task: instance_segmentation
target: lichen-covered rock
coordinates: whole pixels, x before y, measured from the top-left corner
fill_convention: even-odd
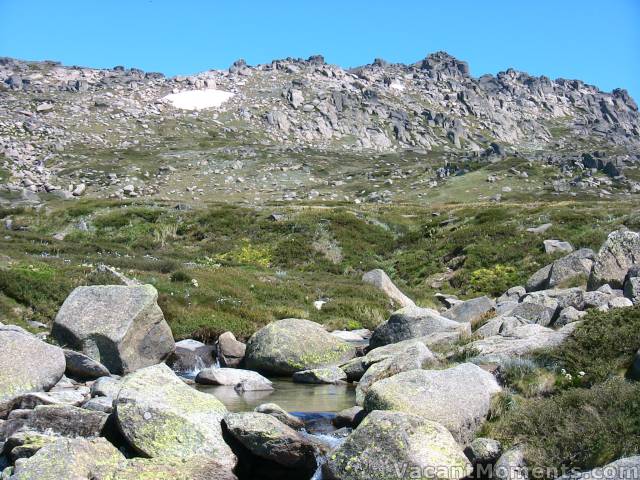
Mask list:
[[[291,375],[298,371],[341,364],[355,356],[355,347],[325,331],[320,324],[306,320],[296,319],[284,319],[269,324],[258,331],[248,340],[245,361],[247,368],[277,375]]]
[[[266,403],[258,406],[253,410],[256,412],[271,415],[283,423],[294,429],[300,429],[304,427],[304,422],[297,417],[289,413],[283,409],[279,405],[272,403]]]
[[[78,287],[66,299],[57,315],[53,325],[52,335],[61,344],[82,352],[107,367],[111,373],[125,374],[147,366],[160,363],[174,350],[174,342],[171,331],[157,302],[157,291],[152,285],[128,286],[108,286]]]
[[[18,431],[5,440],[3,450],[4,454],[8,455],[12,463],[21,458],[27,458],[33,456],[36,452],[47,444],[56,442],[59,437],[42,433],[30,431]]]
[[[529,277],[525,285],[526,292],[530,292],[545,289],[548,287],[548,282],[549,274],[552,267],[552,263],[541,268]]]
[[[341,446],[329,454],[327,461],[323,466],[323,473],[328,480],[438,479],[456,480],[465,477],[472,472],[471,466],[460,448],[446,428],[437,423],[409,413],[390,411],[373,411],[366,417]]]
[[[203,456],[194,456],[186,459],[166,457],[160,458],[134,458],[126,461],[114,472],[113,477],[105,478],[104,480],[217,480],[237,480],[236,476],[227,465],[222,464],[214,458]]]
[[[248,380],[254,382],[263,383],[267,389],[272,389],[272,382],[263,376],[256,372],[248,370],[244,370],[232,368],[208,368],[199,372],[195,379],[196,383],[207,385],[213,385],[234,386],[240,383]]]
[[[205,455],[214,457],[226,466],[233,467],[236,461],[235,456],[222,438],[221,422],[226,410],[223,404],[212,395],[199,392],[188,386],[181,380],[164,363],[138,370],[122,379],[122,387],[116,402],[116,416],[118,425],[122,433],[132,446],[144,455],[151,457],[179,457],[183,458],[195,455]]]
[[[66,364],[66,376],[80,380],[94,380],[101,377],[110,375],[109,371],[105,366],[84,354],[76,351],[65,349],[64,353]]]
[[[326,367],[295,372],[292,378],[294,382],[299,383],[322,384],[334,384],[346,382],[347,378],[347,374],[343,370],[338,367],[332,366],[334,367]]]
[[[12,330],[7,327],[0,327],[0,410],[15,397],[25,393],[50,390],[63,376],[65,369],[65,358],[62,349],[44,342],[32,335],[18,330]]]
[[[75,480],[90,479],[111,479],[118,466],[125,460],[123,455],[110,443],[103,438],[90,439],[57,437],[56,441],[42,446],[33,456],[17,460],[10,480],[50,480],[71,479]]]
[[[471,327],[469,323],[460,323],[444,317],[434,310],[426,308],[414,307],[405,307],[393,313],[388,320],[375,329],[370,340],[370,347],[374,348],[406,340],[425,336],[439,332],[458,332],[471,333]]]
[[[640,263],[640,234],[631,231],[621,230],[610,233],[607,239],[597,254],[590,276],[588,285],[591,290],[597,289],[601,285],[608,284],[613,288],[622,288],[625,277],[629,269],[632,265]]]
[[[364,407],[367,411],[380,410],[393,410],[411,413],[441,424],[448,428],[456,440],[462,443],[469,442],[478,428],[484,421],[489,411],[491,396],[501,390],[494,376],[472,363],[467,363],[443,370],[414,370],[401,373],[374,383],[365,396]]]
[[[547,288],[554,288],[564,283],[583,277],[586,282],[592,268],[595,257],[594,253],[591,249],[585,248],[576,251],[564,257],[553,262],[552,266],[550,270],[547,282]]]
[[[372,364],[366,371],[358,383],[356,390],[356,403],[361,406],[366,394],[374,383],[385,378],[387,378],[402,372],[419,369],[437,363],[436,357],[428,348],[418,341],[409,340],[411,341],[400,342],[406,344],[406,348],[393,356],[390,356]],[[372,357],[367,358],[368,361],[378,358],[373,350]]]
[[[121,380],[117,378],[109,376],[105,376],[97,379],[91,386],[91,396],[94,397],[98,396],[105,397],[117,398],[121,387]]]
[[[244,412],[242,413],[230,413],[225,416],[224,423],[231,435],[255,456],[272,461],[289,469],[304,471],[310,473],[314,472],[317,467],[316,457],[320,447],[310,440],[270,415],[256,412]]]

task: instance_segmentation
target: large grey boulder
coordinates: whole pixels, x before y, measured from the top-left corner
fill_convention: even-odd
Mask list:
[[[19,430],[25,430],[71,437],[92,437],[99,436],[102,432],[108,416],[101,412],[92,411],[69,405],[57,404],[55,405],[40,405],[31,410],[13,410],[9,415],[1,430],[0,441],[2,436],[9,436]]]
[[[195,379],[196,383],[207,385],[211,385],[234,386],[245,381],[249,381],[262,383],[269,389],[273,389],[272,382],[257,372],[232,368],[208,368],[199,372]]]
[[[465,453],[473,465],[484,466],[494,464],[499,458],[502,452],[502,444],[496,440],[482,437],[478,437],[473,440],[465,450]]]
[[[623,292],[625,297],[631,300],[634,305],[640,304],[640,266],[635,266],[630,268],[626,276],[624,284]]]
[[[374,362],[378,357],[379,359],[382,352],[371,351],[371,356],[364,357],[366,362],[372,362],[358,383],[356,389],[356,404],[362,405],[366,394],[374,383],[381,380],[406,371],[420,369],[437,363],[437,359],[433,353],[423,344],[418,341],[412,340],[399,343],[405,343],[405,348],[401,351],[393,355]]]
[[[300,319],[284,319],[269,324],[255,333],[248,341],[245,359],[246,368],[276,375],[291,375],[298,371],[341,364],[355,356],[355,347],[329,333],[317,323]]]
[[[592,269],[595,258],[595,253],[590,249],[584,248],[576,251],[564,257],[553,262],[547,282],[547,288],[554,288],[564,283],[584,277],[586,281]]]
[[[171,354],[167,360],[167,364],[175,371],[189,373],[211,367],[214,362],[214,347],[193,339],[186,339],[175,343],[175,350]]]
[[[98,286],[78,287],[66,299],[57,315],[53,325],[52,334],[59,343],[82,352],[107,367],[111,373],[125,374],[147,366],[160,363],[174,350],[174,342],[171,331],[157,302],[157,290],[149,284],[140,286]]]
[[[288,469],[306,472],[311,475],[317,468],[317,456],[319,452],[319,445],[315,444],[310,440],[272,416],[267,414],[255,412],[229,413],[224,418],[225,427],[233,437],[255,456],[272,461]]]
[[[383,323],[374,331],[370,341],[370,347],[374,348],[410,339],[421,337],[440,332],[460,332],[466,334],[471,334],[471,325],[468,323],[460,323],[444,317],[434,310],[426,308],[414,307],[405,307],[393,313],[387,321]]]
[[[415,306],[415,303],[411,299],[401,292],[384,271],[380,269],[374,269],[364,274],[362,278],[363,282],[370,284],[382,291],[394,304],[402,308],[402,307]]]
[[[610,233],[607,239],[597,254],[591,273],[589,280],[589,289],[594,290],[604,284],[608,284],[613,288],[622,288],[625,277],[630,267],[636,264],[640,263],[640,234],[631,231],[621,230]]]
[[[217,356],[221,367],[229,367],[236,368],[241,364],[244,358],[246,350],[246,345],[236,339],[232,332],[226,332],[219,336],[215,345]]]
[[[456,440],[462,443],[469,442],[488,414],[492,395],[502,390],[493,375],[474,364],[466,363],[443,370],[414,370],[401,373],[374,383],[365,396],[364,407],[367,411],[380,410],[393,410],[411,413],[442,424],[450,431]]]
[[[176,457],[185,458],[195,455],[203,455],[215,457],[223,464],[233,468],[236,462],[235,456],[224,440],[222,434],[221,422],[226,410],[223,404],[212,395],[200,392],[188,386],[181,380],[164,363],[141,369],[125,377],[116,403],[116,416],[119,429],[131,445],[142,454],[149,457]]]
[[[555,347],[563,343],[580,322],[574,322],[566,325],[560,329],[556,330],[536,324],[529,324],[514,328],[497,335],[490,336],[486,338],[469,343],[464,347],[470,351],[475,352],[480,357],[488,361],[492,359],[498,359],[505,357],[523,356],[537,350]]]
[[[32,457],[17,460],[13,473],[8,479],[13,480],[50,480],[71,479],[75,480],[121,478],[112,476],[118,467],[125,461],[125,457],[110,443],[104,438],[87,439],[81,438],[68,438],[60,437],[40,448]]]
[[[404,412],[390,411],[373,411],[366,417],[341,446],[329,454],[327,461],[323,466],[322,471],[326,480],[417,479],[438,479],[455,480],[463,478],[470,474],[472,470],[471,466],[460,447],[444,426],[423,417]]]
[[[442,316],[458,322],[467,322],[473,325],[488,317],[496,306],[495,302],[486,296],[480,297],[458,303],[448,310],[443,313]]]
[[[5,403],[11,402],[13,398],[29,392],[46,391],[53,387],[63,376],[66,366],[64,353],[61,348],[46,343],[26,332],[18,330],[13,330],[9,327],[0,326],[0,411]]]
[[[510,311],[508,315],[512,317],[518,317],[524,319],[529,323],[536,323],[545,326],[549,326],[554,318],[557,309],[548,307],[543,304],[528,302],[518,303],[514,309]]]
[[[552,267],[552,263],[541,268],[532,275],[530,276],[525,285],[526,292],[531,292],[540,290],[548,288],[548,282],[549,274]]]

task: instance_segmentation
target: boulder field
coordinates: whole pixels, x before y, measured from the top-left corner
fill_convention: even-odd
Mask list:
[[[245,344],[226,331],[211,346],[191,339],[175,343],[158,303],[155,287],[140,284],[79,287],[71,293],[56,316],[50,336],[32,334],[19,327],[0,324],[0,463],[2,480],[61,479],[256,479],[271,478],[349,480],[428,478],[459,480],[488,465],[527,477],[526,445],[503,446],[496,440],[479,436],[496,397],[503,389],[500,369],[504,362],[525,359],[534,351],[561,345],[578,326],[589,309],[604,311],[638,304],[640,244],[637,233],[624,230],[612,232],[598,253],[584,249],[573,250],[534,274],[524,286],[514,286],[496,299],[484,297],[467,300],[442,295],[444,307],[437,311],[407,302],[372,332],[332,332],[309,320],[293,318],[275,321],[257,331]],[[199,390],[205,385],[231,388],[240,396],[259,390],[269,396],[278,383],[262,375],[286,377],[310,390],[327,383],[329,388],[355,388],[356,405],[337,413],[332,422],[337,429],[319,437],[308,433],[313,424],[273,403],[265,403],[248,412],[230,412],[214,394]],[[571,478],[596,478],[606,470],[619,479],[638,466],[638,457],[628,457]],[[640,352],[629,369],[629,378],[640,378]],[[380,293],[392,297],[398,293],[384,281]],[[585,280],[582,286],[563,287],[565,281]],[[199,371],[194,380],[175,373]],[[378,272],[368,279],[386,279]]]

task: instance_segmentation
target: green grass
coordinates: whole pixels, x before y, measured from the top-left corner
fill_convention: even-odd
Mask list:
[[[539,355],[545,362],[554,364],[575,376],[580,372],[584,372],[581,382],[585,385],[590,385],[601,382],[610,377],[625,373],[632,363],[634,355],[640,347],[640,305],[629,308],[617,309],[607,312],[590,311],[567,341],[557,348],[549,352],[544,352]]]
[[[616,377],[589,389],[573,388],[548,398],[522,399],[507,407],[507,411],[495,421],[486,424],[482,435],[487,435],[500,441],[506,446],[521,444],[527,445],[525,455],[529,469],[545,472],[550,468],[558,472],[575,468],[585,470],[600,466],[619,458],[640,453],[640,383],[632,383]],[[551,474],[542,478],[554,478]]]
[[[5,256],[0,265],[0,291],[6,300],[0,306],[8,317],[19,306],[23,320],[51,321],[64,298],[76,286],[92,281],[86,277],[94,265],[105,263],[157,286],[162,295],[162,306],[177,337],[197,336],[208,338],[227,329],[244,338],[269,321],[286,316],[304,316],[337,328],[355,325],[373,328],[387,317],[391,308],[382,295],[361,282],[362,273],[374,268],[383,268],[398,286],[421,305],[433,306],[433,294],[439,290],[467,297],[500,294],[513,285],[522,284],[530,274],[555,258],[544,253],[541,242],[545,238],[561,238],[578,247],[597,248],[609,232],[622,223],[634,229],[640,226],[634,203],[576,202],[498,205],[490,204],[423,207],[412,205],[381,206],[283,207],[263,209],[224,204],[213,204],[187,210],[176,210],[173,203],[146,200],[104,201],[87,199],[79,202],[50,204],[46,213],[29,208],[0,210],[1,217],[11,216],[17,228],[0,237],[0,250]],[[544,236],[530,234],[524,229],[550,221],[554,225]],[[451,268],[451,278],[440,288],[431,288],[431,280]],[[314,310],[312,302],[323,297],[330,299],[321,311]],[[189,281],[171,282],[170,275],[180,270]],[[269,217],[274,210],[285,214],[284,220],[272,221]],[[28,265],[46,266],[46,274],[28,270]],[[52,238],[59,231],[67,233],[63,241]],[[198,288],[189,283],[192,278],[198,282]]]

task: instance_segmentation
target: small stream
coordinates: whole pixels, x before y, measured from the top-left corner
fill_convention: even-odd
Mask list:
[[[195,385],[198,390],[212,394],[225,404],[228,410],[234,412],[252,411],[259,405],[265,403],[275,403],[287,411],[293,413],[334,413],[355,405],[355,388],[351,385],[317,385],[294,383],[291,379],[281,378],[269,378],[273,383],[274,390],[238,393],[233,386],[215,386]]]
[[[300,418],[305,422],[306,429],[302,434],[311,436],[332,448],[337,447],[345,439],[333,436],[330,433],[335,430],[331,422],[336,413],[342,410],[353,407],[356,403],[354,386],[350,384],[340,385],[320,385],[295,383],[289,378],[270,378],[274,386],[274,391],[260,391],[239,393],[231,386],[193,385],[197,390],[214,395],[232,412],[241,412],[252,411],[258,406],[264,403],[275,403],[290,413]],[[318,468],[311,480],[322,480],[321,464],[325,462],[326,458],[318,458]],[[195,374],[186,376],[194,378]]]

